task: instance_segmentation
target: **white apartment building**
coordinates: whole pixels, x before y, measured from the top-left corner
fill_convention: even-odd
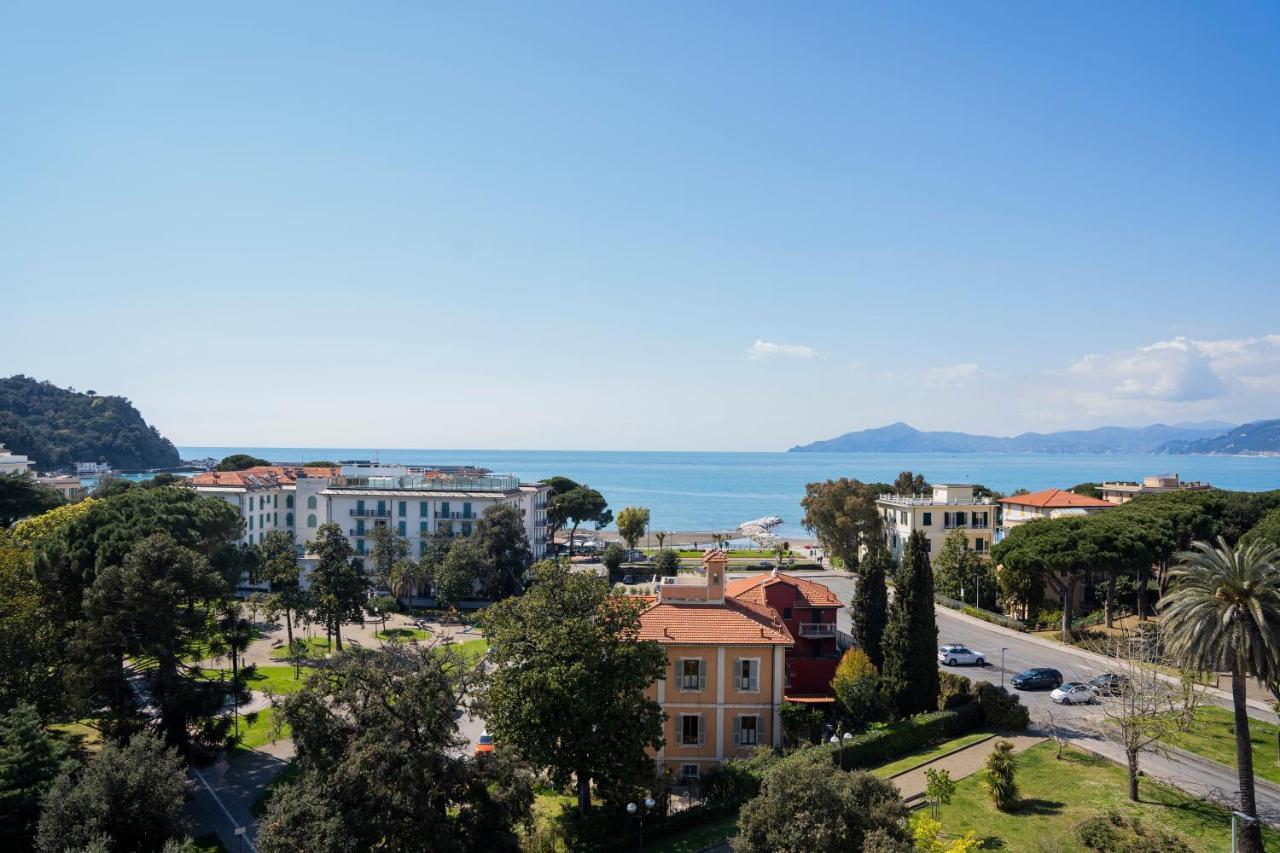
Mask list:
[[[1189,490],[1204,490],[1214,488],[1209,484],[1196,481],[1182,482],[1177,473],[1144,477],[1141,482],[1129,481],[1111,481],[1103,482],[1100,488],[1101,498],[1113,504],[1127,503],[1140,494],[1145,494]]]
[[[984,556],[990,549],[996,518],[996,508],[989,497],[974,497],[972,486],[963,484],[935,484],[930,495],[880,495],[876,503],[884,523],[886,543],[896,560],[901,560],[906,543],[913,531],[920,530],[925,534],[930,555],[940,553],[945,538],[953,529],[964,529],[970,549]]]
[[[0,475],[11,474],[22,474],[29,473],[35,464],[25,455],[11,453],[4,445],[0,443]]]
[[[343,530],[357,555],[370,553],[372,531],[379,526],[390,527],[410,542],[411,554],[424,553],[429,539],[438,532],[451,536],[470,535],[484,510],[498,503],[515,507],[524,518],[526,533],[534,559],[540,559],[546,554],[548,485],[520,483],[516,475],[497,475],[478,469],[422,468],[366,462],[346,462],[337,467],[262,466],[234,472],[207,471],[192,477],[189,483],[201,494],[221,498],[239,509],[244,523],[242,544],[259,544],[271,530],[284,530],[292,534],[302,551],[321,525],[334,521]]]

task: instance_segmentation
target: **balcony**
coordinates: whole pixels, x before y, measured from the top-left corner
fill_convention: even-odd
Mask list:
[[[479,515],[473,512],[469,513],[461,512],[445,512],[437,511],[433,514],[435,519],[455,520],[478,520]]]
[[[799,635],[803,638],[825,638],[834,637],[836,633],[836,627],[835,623],[799,623]]]
[[[350,510],[350,516],[354,517],[369,518],[389,518],[391,514],[390,510],[386,508],[381,509],[373,508],[362,509],[354,508]]]

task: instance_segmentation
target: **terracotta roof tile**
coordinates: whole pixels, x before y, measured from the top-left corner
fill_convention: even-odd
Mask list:
[[[732,598],[726,598],[723,604],[702,602],[657,602],[642,612],[639,639],[679,645],[794,645],[794,640],[774,609]]]
[[[295,466],[256,466],[245,470],[228,472],[210,471],[199,473],[190,479],[190,483],[195,486],[250,487],[268,487],[280,485],[294,485],[300,472],[305,477],[325,477],[336,476],[339,469],[322,466],[299,467]]]
[[[726,586],[726,595],[763,605],[767,604],[766,587],[782,582],[796,589],[803,602],[802,606],[843,606],[843,602],[827,587],[819,583],[780,572],[775,577],[772,573],[730,580]]]
[[[1000,503],[1021,505],[1042,508],[1090,507],[1110,507],[1114,505],[1107,501],[1078,494],[1074,492],[1053,488],[1031,493],[1000,498]]]

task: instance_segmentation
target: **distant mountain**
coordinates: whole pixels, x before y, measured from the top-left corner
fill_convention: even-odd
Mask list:
[[[848,433],[839,437],[790,448],[790,452],[858,452],[1025,453],[1154,453],[1172,442],[1188,442],[1215,437],[1223,431],[1217,426],[1173,426],[1157,424],[1141,428],[1108,427],[1052,433],[1025,433],[1012,437],[997,437],[945,431],[920,431],[901,421],[884,427]]]
[[[21,375],[0,379],[0,442],[14,452],[30,457],[41,471],[72,467],[77,462],[106,462],[119,471],[171,467],[180,465],[180,457],[173,444],[147,423],[126,398],[77,392]]]
[[[1177,454],[1261,455],[1280,455],[1280,419],[1251,422],[1228,430],[1216,436],[1190,440],[1177,440],[1166,443],[1159,451],[1164,453]]]

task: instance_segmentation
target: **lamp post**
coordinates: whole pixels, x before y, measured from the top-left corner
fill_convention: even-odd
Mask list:
[[[643,810],[634,802],[627,802],[626,809],[629,815],[638,816],[638,833],[639,847],[643,848],[643,821],[644,815],[655,807],[656,801],[651,797],[646,797],[643,802],[644,809]]]
[[[1006,646],[1000,649],[1001,657],[1001,687],[1004,688],[1005,668],[1005,652],[1008,650]]]
[[[1256,823],[1258,819],[1254,817],[1239,811],[1232,810],[1232,826],[1231,849],[1232,853],[1236,853],[1238,848],[1237,835],[1237,826],[1238,822],[1246,823]]]

